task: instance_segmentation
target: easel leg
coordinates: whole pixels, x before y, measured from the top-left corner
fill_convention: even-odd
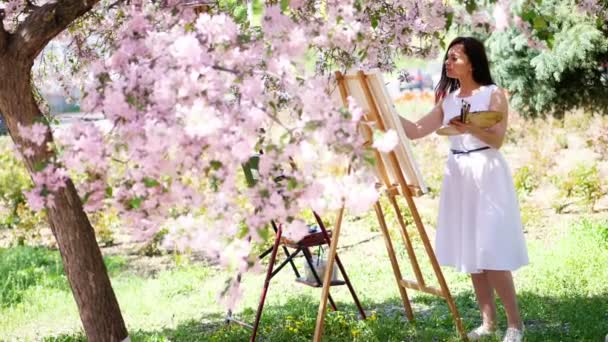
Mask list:
[[[406,316],[410,322],[414,320],[413,312],[405,287],[401,285],[402,275],[399,268],[398,263],[391,240],[384,216],[380,203],[376,202],[374,206],[380,227],[382,232],[389,257],[394,274],[397,284],[404,306],[406,312]]]
[[[271,256],[268,267],[263,289],[257,311],[252,334],[250,338],[250,342],[254,342],[256,338],[258,328],[266,297],[269,287],[272,276],[273,267],[275,262],[278,249],[282,233],[282,227],[279,225],[276,235]]]
[[[412,243],[407,232],[407,227],[404,219],[395,197],[395,196],[389,194],[388,197],[393,207],[396,214],[397,220],[400,226],[402,238],[404,241],[410,262],[417,281],[420,286],[425,286],[425,282],[419,266],[417,258],[415,253],[413,247]]]
[[[431,262],[433,269],[438,281],[444,298],[445,298],[452,315],[458,331],[461,337],[464,341],[468,340],[463,326],[462,321],[454,301],[437,260],[436,256],[430,243],[416,206],[409,192],[406,190],[404,196],[408,204],[414,221],[418,230],[426,252]]]
[[[324,277],[322,292],[316,323],[315,331],[313,339],[314,342],[320,342],[323,334],[323,327],[327,304],[333,269],[341,227],[342,220],[344,212],[344,206],[339,211],[335,227],[333,231],[333,236],[331,241],[329,255],[328,254],[327,264]]]

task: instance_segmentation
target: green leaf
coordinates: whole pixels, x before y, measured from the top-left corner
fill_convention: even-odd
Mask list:
[[[264,198],[269,198],[270,196],[270,194],[268,190],[266,189],[262,189],[260,192],[260,196]]]
[[[219,187],[221,182],[220,181],[218,177],[214,176],[212,176],[210,180],[210,185],[211,189],[215,192],[219,191]]]
[[[262,239],[262,241],[265,241],[269,239],[270,235],[270,230],[268,226],[266,226],[258,230],[258,233]]]
[[[296,189],[298,185],[298,183],[295,178],[289,178],[288,180],[287,189],[290,191]]]
[[[40,192],[40,195],[44,197],[48,196],[50,193],[49,189],[48,189],[45,184],[45,187],[44,185]]]
[[[112,197],[113,193],[113,188],[111,186],[107,186],[109,187],[106,187],[105,192],[107,198]]]
[[[39,172],[45,169],[49,163],[48,159],[43,161],[38,161],[34,163],[33,168],[34,166],[34,171]]]
[[[286,12],[289,8],[289,0],[281,0],[280,3],[280,7],[282,12]]]
[[[185,24],[184,29],[185,32],[195,32],[195,27],[194,23],[190,22]]]
[[[143,200],[143,198],[139,196],[132,198],[128,203],[130,209],[139,209]]]
[[[534,18],[533,25],[534,29],[539,31],[547,28],[547,23],[543,17],[542,16],[538,16]]]
[[[555,39],[553,34],[550,34],[548,38],[546,40],[547,45],[550,50],[552,50],[554,45]]]
[[[245,163],[242,166],[245,176],[246,181],[249,187],[253,187],[256,184],[257,180],[254,176],[254,170],[256,174],[258,173],[259,157],[260,156],[253,156]]]
[[[238,23],[242,24],[246,22],[248,18],[247,17],[247,6],[245,5],[240,5],[235,8],[233,13],[235,21]]]
[[[466,3],[465,7],[468,13],[471,14],[477,9],[477,6],[476,1],[472,0],[467,0]]]
[[[371,24],[372,28],[376,29],[379,23],[379,18],[375,15],[374,14],[371,18]]]
[[[160,185],[160,183],[156,180],[152,178],[146,177],[144,177],[143,181],[144,185],[148,188],[156,187]]]
[[[253,0],[252,3],[252,11],[254,16],[258,16],[263,14],[264,6],[264,5],[263,1],[259,0]]]
[[[523,12],[521,18],[525,21],[529,22],[533,22],[537,16],[537,15],[534,11],[530,9]]]
[[[210,162],[210,166],[213,171],[220,169],[222,167],[222,163],[219,161],[214,160]]]
[[[219,8],[225,10],[229,10],[233,9],[236,5],[236,0],[220,0],[219,3]]]
[[[451,26],[453,22],[454,14],[453,12],[449,12],[447,15],[446,20],[446,26],[445,31],[448,31]],[[445,49],[445,47],[441,47],[444,49]]]
[[[87,192],[83,198],[82,201],[83,204],[86,204],[88,201],[92,193],[93,192]]]

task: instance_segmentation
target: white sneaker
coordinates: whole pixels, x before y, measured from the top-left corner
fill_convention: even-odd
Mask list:
[[[477,341],[483,338],[484,337],[499,336],[500,334],[497,329],[493,330],[492,330],[488,328],[483,325],[482,325],[469,332],[467,335],[468,340],[473,341]]]
[[[503,341],[504,342],[522,342],[524,333],[523,328],[520,330],[521,329],[512,328],[508,328],[506,331]]]

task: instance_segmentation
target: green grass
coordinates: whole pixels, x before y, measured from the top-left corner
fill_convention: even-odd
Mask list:
[[[522,315],[527,325],[527,341],[600,341],[608,331],[608,218],[556,226],[551,232],[555,237],[548,241],[529,241],[531,264],[515,273]],[[330,341],[457,341],[458,337],[445,302],[435,297],[409,291],[414,307],[416,322],[407,323],[382,238],[377,233],[365,228],[372,221],[365,219],[347,221],[341,241],[341,256],[359,296],[371,319],[363,321],[356,318],[356,309],[345,287],[334,287],[331,292],[341,311],[328,313],[325,324],[325,340]],[[125,260],[120,258],[106,258],[114,287],[133,341],[242,341],[248,338],[250,331],[234,324],[224,325],[224,309],[215,299],[227,275],[213,268],[195,263],[184,263],[150,277],[143,277],[132,272]],[[0,251],[0,278],[3,288],[2,306],[0,310],[0,340],[84,341],[78,314],[62,270],[58,252],[38,248],[17,247]],[[314,331],[320,291],[293,283],[293,273],[287,268],[273,279],[262,319],[259,335],[263,341],[309,341]],[[445,274],[467,329],[471,329],[481,323],[468,276],[445,269]],[[264,274],[251,274],[244,278],[245,295],[235,314],[247,322],[253,321]],[[499,304],[500,327],[505,328],[504,312]],[[425,275],[432,279],[428,263],[422,263]],[[402,271],[409,277],[409,264],[402,262]],[[398,255],[404,256],[403,248],[398,248]],[[395,238],[395,244],[401,246],[400,240]]]

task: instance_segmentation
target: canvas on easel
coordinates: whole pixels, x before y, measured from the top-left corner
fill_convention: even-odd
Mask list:
[[[422,195],[428,191],[412,153],[403,127],[386,88],[381,74],[377,72],[367,73],[360,71],[354,73],[344,74],[336,72],[336,80],[342,106],[348,106],[348,98],[352,97],[363,111],[363,120],[360,126],[360,131],[370,147],[373,142],[373,129],[385,132],[392,129],[398,134],[399,142],[393,150],[387,153],[374,149],[375,159],[375,172],[384,193],[388,198],[395,213],[413,271],[416,280],[403,279],[388,229],[382,207],[378,201],[374,207],[400,294],[409,320],[414,320],[413,313],[406,289],[416,290],[445,298],[461,338],[467,340],[461,319],[429,240],[415,203],[413,197]],[[420,269],[417,258],[402,210],[397,202],[396,196],[404,196],[416,228],[439,284],[439,288],[427,285]],[[339,211],[328,256],[328,265],[324,277],[324,284],[328,284],[337,247],[342,219],[345,209]],[[323,321],[326,311],[329,286],[324,285],[317,318],[314,341],[320,341],[323,333]]]

